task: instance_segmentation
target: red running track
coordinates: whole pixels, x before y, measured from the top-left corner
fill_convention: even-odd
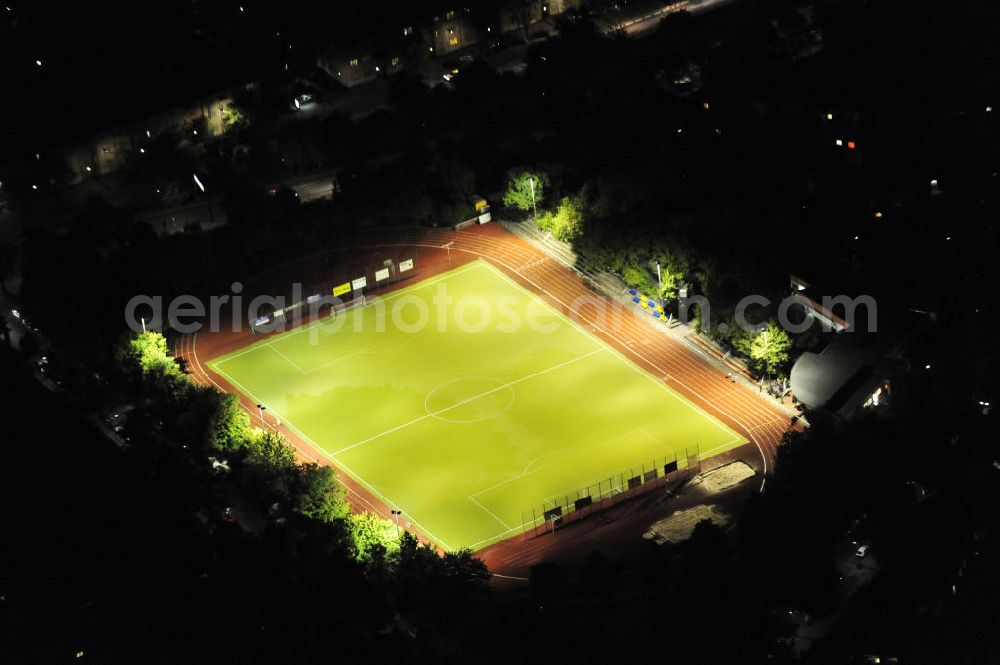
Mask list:
[[[315,254],[374,252],[381,248],[421,248],[424,265],[434,265],[436,270],[447,269],[445,244],[449,243],[454,265],[477,258],[486,259],[624,354],[751,441],[757,454],[738,454],[762,473],[762,489],[768,473],[773,469],[779,444],[791,424],[791,416],[753,390],[729,380],[721,370],[683,342],[664,332],[662,323],[621,304],[596,295],[584,278],[525,241],[510,234],[497,225],[489,224],[461,231],[416,229],[381,231],[379,237]],[[194,381],[240,395],[242,404],[256,421],[260,421],[254,404],[203,364],[212,358],[250,342],[249,335],[214,334],[207,345],[197,334],[184,336],[177,342],[176,355],[185,359]],[[390,509],[344,474],[338,474],[354,510],[373,510],[388,517]],[[323,453],[283,428],[283,432],[297,449],[303,460],[331,464]],[[722,455],[713,459],[717,463],[731,460],[734,455]]]
[[[592,303],[594,294],[583,278],[530,244],[506,232],[497,225],[486,225],[463,231],[421,230],[412,232],[391,242],[363,245],[358,247],[399,246],[438,248],[447,243],[452,243],[450,250],[485,258],[558,307],[565,313],[617,348],[687,397],[720,418],[755,444],[760,451],[759,470],[766,474],[773,468],[778,446],[791,423],[791,416],[745,386],[732,382],[715,366],[680,340],[663,333],[662,324],[621,304],[605,300],[600,311],[591,305],[576,307],[573,303]]]

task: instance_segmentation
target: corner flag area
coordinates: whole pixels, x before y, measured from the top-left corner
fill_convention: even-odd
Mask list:
[[[333,463],[445,549],[480,548],[521,532],[525,511],[629,468],[659,460],[681,459],[696,449],[703,459],[745,444],[746,440],[481,259],[354,308],[258,342],[212,361],[208,366],[329,457]]]

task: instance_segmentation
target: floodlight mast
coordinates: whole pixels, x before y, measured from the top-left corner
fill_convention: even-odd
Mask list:
[[[764,346],[765,356],[765,362],[767,370],[769,381],[771,377],[771,366],[769,348],[769,340],[768,335],[766,327],[763,331]]]
[[[533,176],[529,178],[529,182],[532,200],[533,214],[533,220],[537,219],[537,212],[535,194],[535,184]]]

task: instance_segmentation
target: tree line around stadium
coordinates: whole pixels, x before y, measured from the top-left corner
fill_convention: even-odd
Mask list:
[[[688,542],[651,548],[628,562],[607,551],[580,551],[573,562],[545,562],[532,568],[524,590],[510,595],[488,591],[483,564],[464,554],[442,556],[405,535],[397,540],[390,522],[370,516],[348,517],[330,470],[297,463],[284,440],[257,430],[234,399],[189,383],[157,333],[129,338],[119,349],[122,381],[130,382],[141,405],[129,421],[130,445],[123,455],[77,421],[75,409],[34,383],[9,347],[0,347],[0,400],[21,416],[9,424],[46,448],[14,446],[1,470],[5,494],[21,486],[9,474],[43,471],[55,487],[73,488],[74,502],[60,492],[42,492],[32,507],[45,515],[6,520],[0,529],[14,529],[0,561],[16,564],[30,584],[39,583],[24,558],[38,561],[39,575],[60,579],[62,567],[91,585],[78,606],[43,623],[22,624],[19,607],[28,592],[12,580],[4,581],[9,620],[0,629],[6,645],[20,645],[42,625],[55,635],[35,644],[65,648],[69,639],[110,656],[132,654],[129,641],[106,629],[110,607],[130,608],[118,621],[131,634],[156,636],[155,625],[170,630],[142,646],[180,657],[191,639],[206,653],[243,653],[242,662],[267,662],[280,655],[338,653],[371,658],[453,654],[502,663],[530,648],[533,661],[619,652],[622,636],[686,635],[670,648],[675,655],[700,662],[796,662],[786,643],[790,610],[819,618],[843,612],[841,552],[853,562],[852,538],[868,543],[881,571],[875,582],[859,591],[833,633],[815,648],[813,663],[841,662],[875,644],[919,662],[942,662],[958,645],[988,655],[990,614],[977,610],[1000,581],[994,558],[1000,554],[996,509],[1000,502],[990,450],[979,444],[999,437],[995,420],[938,398],[943,385],[957,395],[962,375],[918,375],[902,383],[892,412],[843,421],[814,414],[811,429],[788,437],[766,492],[749,500],[734,533],[706,522],[698,525]],[[227,460],[231,471],[222,474],[205,463],[206,456]],[[45,543],[44,558],[31,548]],[[53,571],[45,563],[65,560]],[[921,626],[916,640],[908,627]]]
[[[703,275],[703,268],[677,250],[672,251],[661,242],[653,240],[643,243],[608,244],[602,241],[594,223],[587,223],[595,205],[586,187],[579,195],[563,197],[553,209],[548,209],[546,195],[549,179],[543,171],[513,168],[508,174],[506,190],[503,199],[505,205],[532,215],[533,223],[559,240],[572,245],[584,262],[586,268],[608,271],[619,276],[630,287],[676,307],[682,289],[688,289],[688,280],[695,281],[697,275]],[[776,373],[782,378],[792,357],[793,340],[789,333],[772,319],[761,323],[756,331],[737,325],[731,315],[722,333],[717,326],[701,326],[700,311],[696,310],[694,324],[696,330],[702,329],[724,340],[737,352],[751,361],[754,368],[763,375],[774,377]],[[536,216],[538,208],[543,212]]]
[[[145,393],[183,413],[201,413],[202,432],[195,425],[186,433],[194,443],[190,454],[214,457],[235,468],[248,496],[272,514],[292,512],[327,525],[336,525],[345,535],[345,544],[355,560],[367,565],[377,561],[386,566],[395,565],[402,552],[420,551],[420,557],[440,557],[430,546],[417,544],[411,534],[401,530],[391,521],[371,512],[352,513],[345,499],[344,488],[335,478],[335,471],[331,466],[297,462],[294,448],[280,432],[255,426],[235,394],[221,394],[211,388],[196,385],[169,353],[166,338],[159,332],[148,331],[134,336],[119,348],[118,355],[123,369],[138,393]],[[469,579],[484,578],[485,568],[467,552],[440,554],[441,561],[465,562]],[[441,564],[455,569],[451,563]]]

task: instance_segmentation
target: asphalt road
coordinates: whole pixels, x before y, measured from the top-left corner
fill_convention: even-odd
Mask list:
[[[646,5],[640,8],[629,9],[620,13],[610,12],[598,17],[593,17],[595,22],[603,32],[609,33],[621,30],[629,37],[640,37],[656,29],[660,21],[670,14],[683,10],[695,15],[704,13],[721,7],[731,3],[736,0],[679,0],[662,5]]]
[[[835,610],[822,618],[816,619],[798,610],[790,610],[785,618],[789,622],[796,625],[796,632],[790,639],[790,644],[797,655],[803,654],[811,648],[814,643],[827,635],[848,607],[850,600],[859,589],[872,581],[879,571],[879,565],[877,559],[869,549],[865,557],[858,557],[855,552],[862,541],[856,540],[845,540],[834,553],[834,562],[840,575],[840,584],[837,595],[837,606]]]
[[[137,214],[136,218],[152,225],[157,232],[170,234],[180,232],[189,224],[198,224],[205,230],[226,224],[226,215],[217,197],[210,202],[206,199],[199,200],[180,206],[167,209],[150,209]],[[333,171],[322,172],[283,180],[274,184],[290,187],[295,190],[301,202],[306,203],[331,197],[333,192]]]

